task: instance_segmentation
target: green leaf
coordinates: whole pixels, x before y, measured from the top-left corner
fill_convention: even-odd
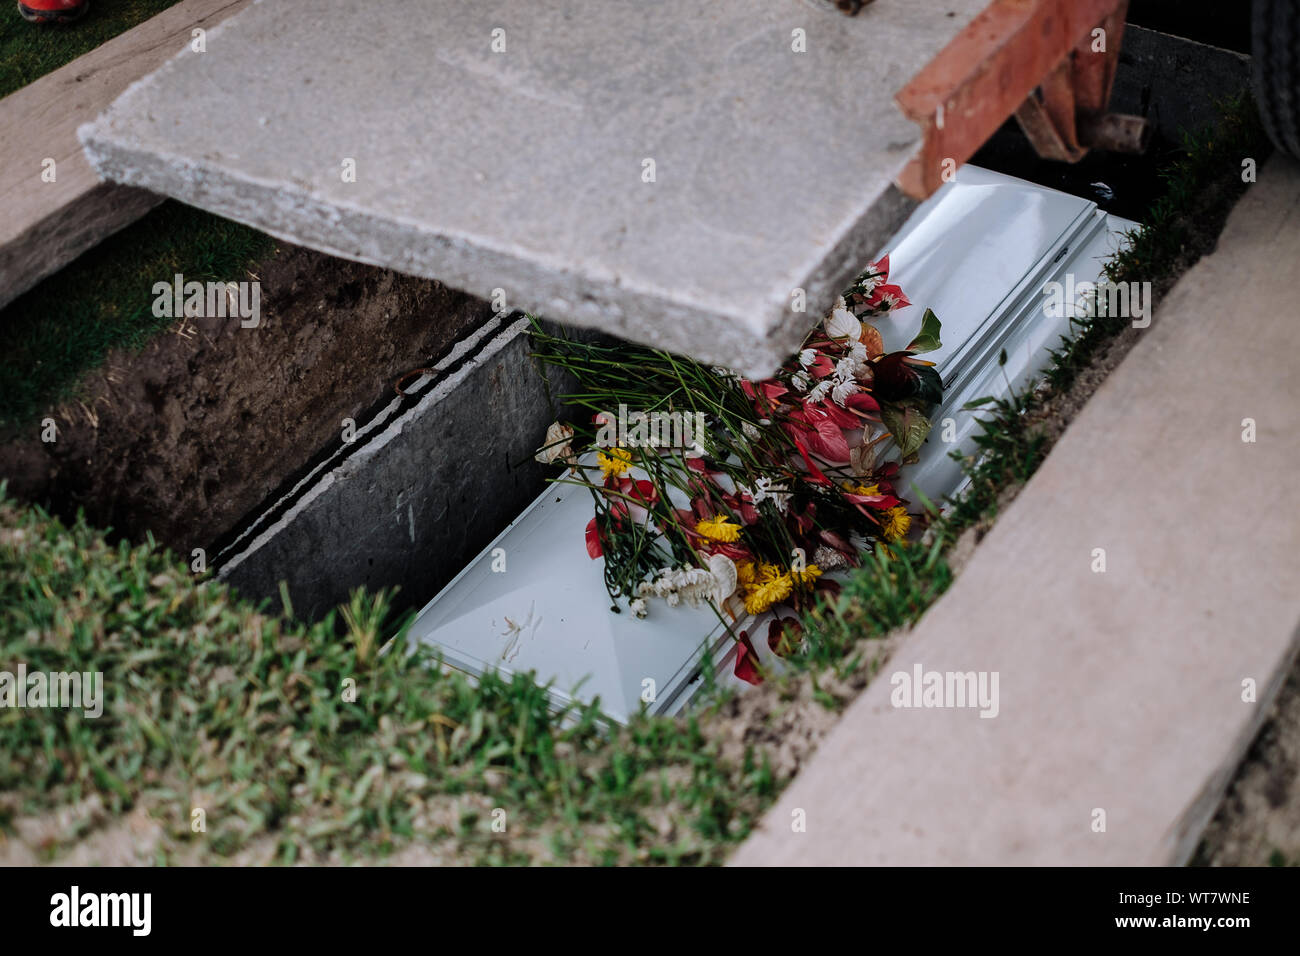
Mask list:
[[[931,367],[911,367],[917,379],[917,385],[913,400],[917,401],[927,408],[940,402],[943,396],[943,385],[941,377],[937,370]]]
[[[906,350],[915,353],[922,353],[938,350],[942,344],[940,339],[941,327],[941,322],[931,309],[927,309],[923,316],[921,329],[916,338],[908,346]]]
[[[899,448],[902,457],[907,458],[918,452],[932,428],[932,423],[915,404],[898,404],[882,405],[881,412],[882,421],[890,432]]]

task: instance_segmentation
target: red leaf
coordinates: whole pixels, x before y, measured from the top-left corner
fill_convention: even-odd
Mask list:
[[[836,532],[825,529],[821,529],[818,534],[820,539],[823,543],[848,556],[856,558],[856,552],[851,543],[845,538]]]
[[[739,637],[734,672],[736,677],[753,685],[759,685],[764,681],[759,669],[756,653],[746,631],[742,631]]]
[[[587,525],[585,534],[587,550],[590,557],[594,560],[603,556],[603,549],[601,544],[600,535],[597,523],[597,519],[594,516]]]

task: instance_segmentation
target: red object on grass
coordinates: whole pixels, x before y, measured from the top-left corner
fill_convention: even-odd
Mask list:
[[[20,14],[27,20],[33,22],[68,22],[79,18],[88,10],[89,0],[19,0],[18,7]]]

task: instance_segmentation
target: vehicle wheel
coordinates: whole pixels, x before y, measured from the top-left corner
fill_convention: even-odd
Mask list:
[[[1265,128],[1276,147],[1294,157],[1300,158],[1300,0],[1255,0],[1252,13],[1252,67],[1254,92]]]

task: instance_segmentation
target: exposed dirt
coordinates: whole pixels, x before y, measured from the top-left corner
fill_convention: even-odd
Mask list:
[[[283,244],[250,274],[261,280],[261,325],[243,329],[238,318],[188,318],[137,353],[117,352],[85,381],[80,400],[45,412],[57,423],[57,441],[45,443],[38,432],[12,438],[0,446],[0,472],[15,495],[45,505],[65,518],[84,508],[90,521],[138,541],[149,533],[185,556],[195,547],[209,547],[310,458],[351,419],[380,399],[400,375],[428,361],[491,313],[488,304],[433,282]]]
[[[1293,668],[1268,717],[1214,817],[1205,832],[1193,863],[1216,866],[1300,865],[1300,662]]]

